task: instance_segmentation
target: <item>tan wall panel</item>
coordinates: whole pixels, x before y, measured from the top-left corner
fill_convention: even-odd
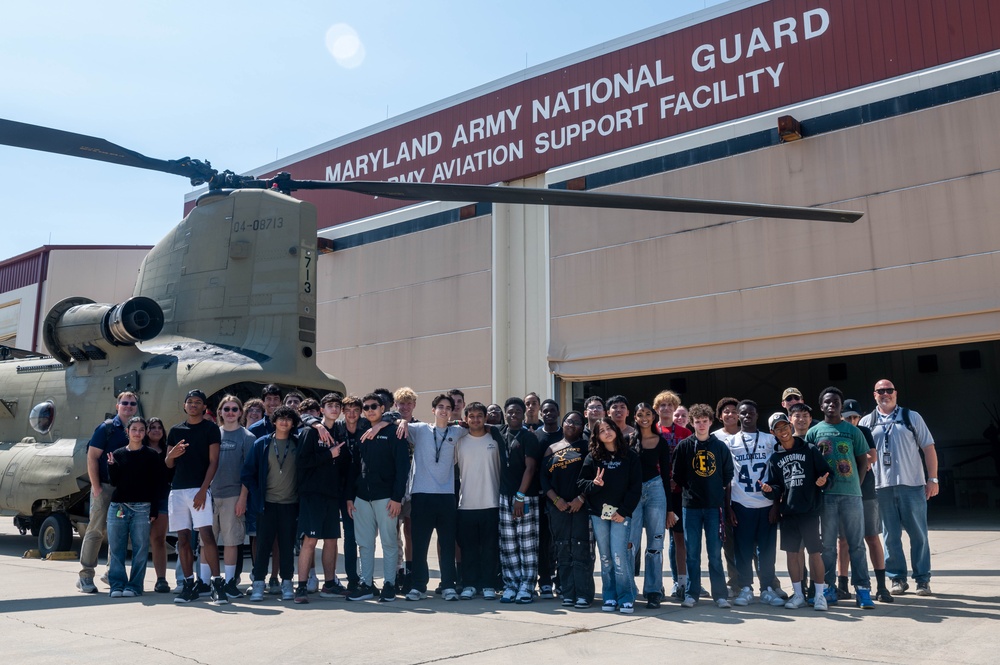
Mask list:
[[[117,304],[131,297],[140,265],[149,250],[145,249],[121,249],[109,250],[81,249],[77,250],[53,250],[50,255],[44,305],[42,315],[53,305],[64,298],[72,296],[84,296],[103,303]]]
[[[468,400],[489,400],[491,394],[492,302],[492,217],[481,217],[323,255],[318,268],[317,359],[320,367],[344,380],[350,391],[360,394],[382,385],[393,389],[407,384],[421,395],[431,396],[454,387],[466,389]]]
[[[807,206],[835,202],[831,207],[865,209],[859,199],[875,192],[887,192],[970,175],[1000,168],[1000,142],[987,139],[995,134],[995,118],[1000,117],[1000,92],[835,132],[619,184],[600,191],[734,200]],[[624,213],[579,209],[552,208],[550,212],[552,257],[613,244],[656,237],[667,233],[725,221],[725,217],[647,213]],[[795,223],[781,221],[782,230]]]
[[[573,376],[649,373],[683,367],[720,366],[950,342],[987,337],[1000,305],[996,289],[999,275],[1000,227],[991,221],[1000,205],[1000,151],[981,138],[992,126],[990,113],[1000,113],[998,94],[864,126],[625,184],[627,191],[647,191],[651,181],[716,182],[720,198],[753,198],[735,193],[749,189],[771,202],[785,194],[773,179],[783,152],[812,153],[789,182],[792,191],[813,190],[814,201],[834,201],[852,186],[851,196],[866,196],[838,206],[863,210],[867,215],[854,225],[754,219],[668,236],[663,227],[694,223],[665,215],[657,226],[639,213],[614,214],[551,209],[552,334],[549,355],[558,373]],[[845,176],[823,180],[837,154],[858,155],[838,164]]]
[[[489,329],[412,339],[405,339],[389,343],[321,351],[317,358],[318,366],[344,381],[349,391],[360,395],[377,387],[397,388],[404,385],[412,387],[418,394],[430,397],[454,387],[465,388],[467,401],[479,400],[489,402],[491,393],[490,383],[492,371],[490,356],[491,334]]]
[[[490,269],[491,217],[483,216],[391,239],[371,243],[321,256],[317,275],[321,284],[318,295],[320,307],[329,300],[360,293],[366,293],[395,288],[403,284],[413,284],[466,273]]]

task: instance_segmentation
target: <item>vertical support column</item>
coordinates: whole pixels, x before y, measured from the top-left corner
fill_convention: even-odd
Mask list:
[[[493,215],[493,399],[500,402],[511,396],[522,396],[532,390],[547,395],[552,395],[553,386],[547,363],[549,302],[548,244],[547,240],[548,212],[545,206],[495,205]],[[518,181],[509,186],[544,187],[544,177],[538,176],[527,180]]]

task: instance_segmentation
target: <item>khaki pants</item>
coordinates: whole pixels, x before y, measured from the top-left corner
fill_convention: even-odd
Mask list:
[[[114,487],[109,484],[102,483],[102,490],[100,495],[96,497],[91,494],[89,524],[84,536],[80,553],[81,570],[79,574],[81,578],[94,578],[100,550],[106,535],[107,513]]]

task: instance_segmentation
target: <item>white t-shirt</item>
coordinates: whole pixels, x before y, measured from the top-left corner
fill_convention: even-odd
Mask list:
[[[490,433],[477,437],[468,435],[460,439],[456,446],[455,458],[460,472],[459,510],[477,510],[497,508],[499,504],[499,489],[500,467],[499,450],[496,442]]]

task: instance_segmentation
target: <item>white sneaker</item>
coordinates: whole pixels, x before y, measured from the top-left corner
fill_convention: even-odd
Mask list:
[[[733,601],[734,606],[745,607],[754,602],[753,592],[751,588],[745,585]],[[761,600],[764,603],[764,597],[762,593]]]
[[[511,588],[506,588],[503,592],[500,598],[500,602],[505,604],[509,603],[513,603],[518,592]],[[485,591],[484,594],[485,597]]]
[[[619,612],[623,614],[632,614],[634,611],[633,603],[625,602],[619,608]]]
[[[531,589],[526,584],[522,584],[518,592],[517,592],[515,601],[519,604],[529,604],[533,602],[533,594]]]
[[[691,596],[686,596],[682,602],[682,606],[686,608],[692,608],[697,604],[697,599]]]
[[[312,594],[318,592],[319,588],[319,581],[314,570],[310,572],[308,579],[306,587],[308,593]]]
[[[769,605],[773,607],[780,607],[784,605],[784,601],[770,586],[766,590],[761,593],[760,598],[761,603]]]
[[[428,595],[424,592],[422,592],[415,588],[412,588],[405,596],[406,601],[417,601],[428,598]]]
[[[264,600],[265,590],[265,582],[262,580],[252,582],[251,588],[252,588],[249,600],[252,602],[261,602]]]
[[[824,594],[817,593],[814,599],[814,610],[819,611],[828,611],[828,603],[827,599]]]
[[[138,595],[134,590],[130,589],[124,589],[122,592],[122,597],[129,598],[135,597]]]
[[[464,588],[459,597],[463,600],[470,600],[474,598],[476,594],[476,590],[475,587],[469,586]]]
[[[787,609],[799,609],[806,606],[807,602],[803,595],[799,594],[795,594],[785,603],[784,607]]]
[[[459,596],[454,588],[447,588],[442,591],[442,599],[446,601],[455,601],[459,600]]]
[[[294,590],[293,585],[291,580],[282,580],[280,588],[281,590],[281,601],[294,601]]]
[[[496,600],[497,595],[495,589],[491,588],[484,588],[482,593],[484,599],[489,601]]]
[[[728,609],[732,607],[732,606],[727,598],[720,598],[715,600],[716,606],[721,609]]]
[[[97,593],[97,588],[93,581],[93,578],[87,577],[80,577],[76,583],[77,588],[83,593],[91,594],[92,593]]]
[[[108,573],[107,571],[102,574],[100,581],[106,585],[109,585],[109,580]]]

